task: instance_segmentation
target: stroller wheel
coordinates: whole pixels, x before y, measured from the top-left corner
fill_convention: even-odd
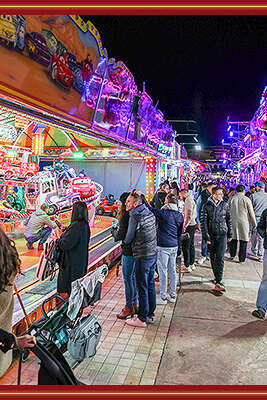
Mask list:
[[[21,358],[22,362],[26,362],[28,359],[30,354],[30,350],[25,350],[22,354]]]

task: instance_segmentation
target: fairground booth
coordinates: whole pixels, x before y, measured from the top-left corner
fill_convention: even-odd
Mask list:
[[[1,150],[0,157],[0,223],[4,230],[15,239],[25,273],[16,281],[16,289],[22,298],[30,322],[40,317],[40,303],[56,291],[56,280],[50,280],[49,271],[45,271],[41,277],[36,274],[40,253],[36,250],[27,250],[23,234],[28,216],[44,202],[48,203],[51,218],[57,217],[62,224],[69,225],[72,204],[79,199],[86,201],[88,206],[92,231],[89,253],[89,270],[106,263],[110,268],[118,262],[120,255],[120,245],[114,242],[110,232],[113,219],[117,214],[119,205],[118,198],[124,192],[139,187],[150,201],[156,188],[163,163],[170,163],[175,131],[165,120],[163,113],[155,106],[145,87],[138,88],[133,75],[124,63],[110,58],[102,43],[99,32],[89,21],[85,23],[80,16],[34,15],[1,15],[0,20],[1,31],[0,96],[0,138]],[[14,321],[14,332],[23,332],[27,324],[21,308],[16,298]],[[47,307],[53,306],[48,300]]]

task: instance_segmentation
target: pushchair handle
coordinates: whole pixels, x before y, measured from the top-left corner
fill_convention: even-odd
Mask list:
[[[45,319],[49,319],[49,317],[46,312],[44,307],[46,303],[50,302],[51,300],[55,298],[60,300],[63,304],[67,303],[65,299],[59,295],[57,294],[56,294],[52,296],[43,301],[43,302],[41,306],[42,312],[45,318]]]

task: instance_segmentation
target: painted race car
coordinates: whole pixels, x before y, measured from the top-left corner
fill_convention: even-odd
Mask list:
[[[5,42],[8,47],[15,47],[16,43],[16,28],[14,25],[11,15],[0,15],[0,38]]]
[[[80,93],[82,93],[84,84],[83,74],[81,68],[81,64],[77,62],[76,57],[71,53],[67,52],[67,57],[69,62],[69,66],[71,70],[73,73],[73,88],[76,90]]]
[[[55,53],[53,56],[51,65],[49,69],[49,72],[53,80],[57,81],[60,84],[66,88],[70,88],[72,86],[73,80],[73,74],[69,66],[67,55],[63,53],[61,53],[58,57]]]
[[[31,34],[27,33],[25,37],[25,45],[30,57],[32,58],[39,63],[47,67],[51,64],[52,55],[49,49],[46,44],[44,37],[40,34],[36,32],[32,32]]]
[[[79,193],[82,199],[83,198],[90,197],[95,195],[97,189],[94,183],[89,177],[83,177],[85,178],[76,177],[78,178],[71,179],[70,182],[71,188],[74,194],[75,193]]]

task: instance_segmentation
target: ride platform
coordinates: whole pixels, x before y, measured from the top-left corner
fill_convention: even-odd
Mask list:
[[[37,265],[42,252],[36,249],[31,250],[27,250],[25,238],[15,239],[16,247],[19,253],[20,258],[22,262],[21,266],[22,274],[15,279],[15,284],[27,314],[31,323],[40,318],[42,315],[41,305],[44,300],[48,299],[56,292],[57,280],[57,275],[52,281],[49,277],[43,281],[39,281],[36,275]],[[89,248],[89,257],[88,272],[95,269],[103,264],[107,264],[110,269],[120,260],[121,250],[120,242],[115,242],[111,234],[112,223],[114,218],[102,216],[96,216],[94,225],[91,229],[91,236]],[[18,298],[14,292],[15,297],[15,301],[13,319],[13,331],[17,336],[27,329],[27,321]],[[66,226],[70,223],[70,216],[64,215],[60,217],[60,222]],[[46,305],[46,311],[48,311],[54,306],[53,302],[48,301]]]

